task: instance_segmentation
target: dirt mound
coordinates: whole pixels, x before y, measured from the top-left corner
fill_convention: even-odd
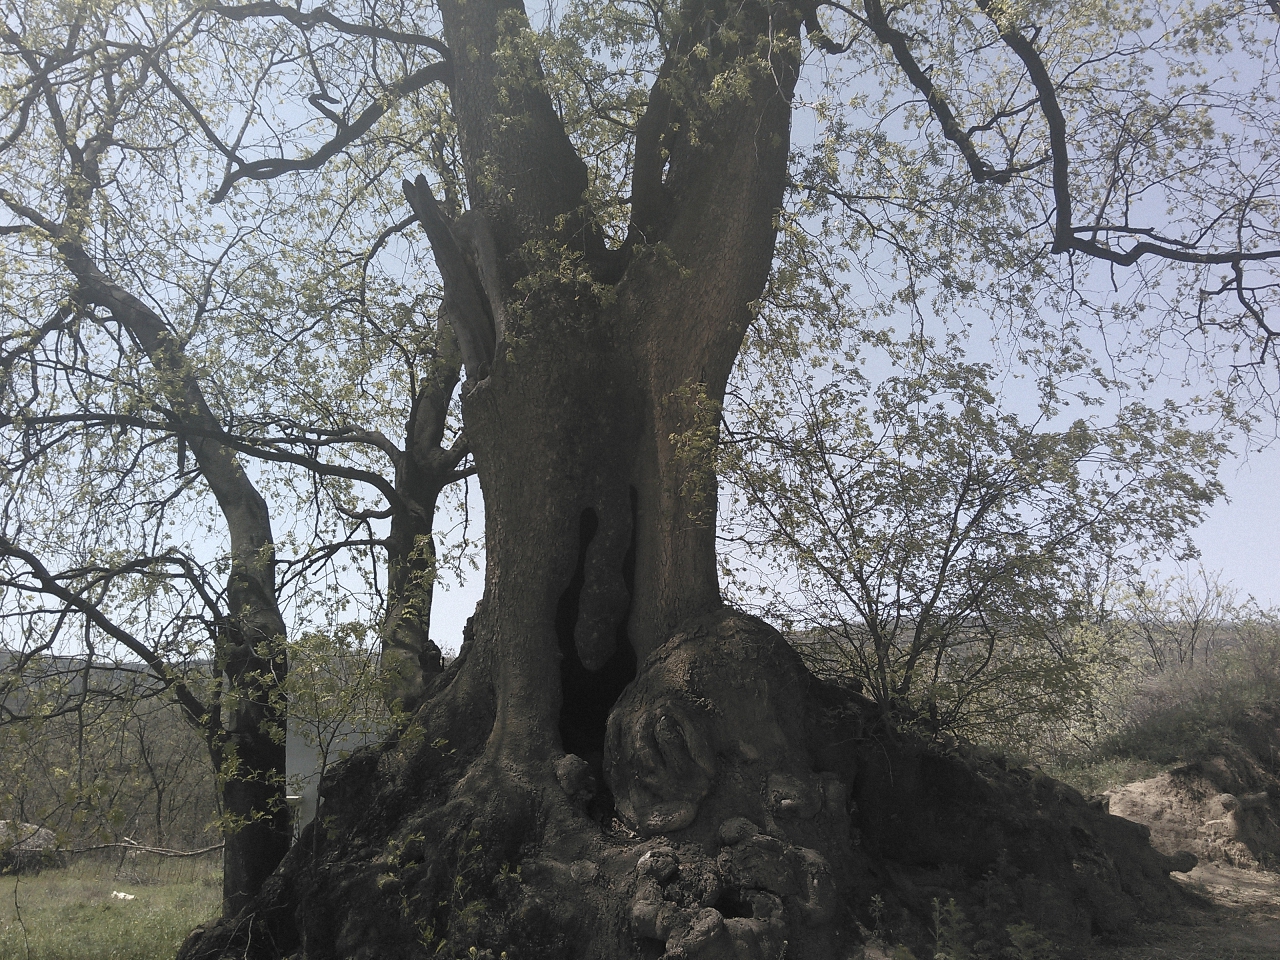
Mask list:
[[[610,712],[601,776],[578,754],[515,771],[486,762],[485,740],[496,719],[452,695],[457,688],[448,676],[399,740],[359,751],[323,779],[320,812],[260,894],[242,913],[193,933],[180,956],[187,960],[405,960],[506,955],[514,960],[773,960],[850,960],[861,955],[867,929],[924,951],[940,910],[1000,952],[1025,925],[1077,952],[1096,934],[1117,935],[1139,919],[1177,915],[1185,896],[1168,874],[1183,865],[1149,847],[1146,828],[1106,813],[1070,787],[973,748],[940,745],[903,732],[865,699],[812,677],[777,632],[751,617],[728,613],[693,623],[653,654]]]
[[[866,859],[863,896],[884,898],[887,914],[902,916],[894,936],[916,945],[930,941],[938,907],[952,900],[976,925],[1001,929],[1013,920],[1029,923],[1069,952],[1083,947],[1095,936],[1113,937],[1141,918],[1177,915],[1185,906],[1168,874],[1194,868],[1194,858],[1164,855],[1150,847],[1146,828],[1112,815],[1068,785],[1041,774],[1009,764],[1002,756],[968,744],[949,748],[904,737],[872,737],[861,740],[854,752],[860,768],[854,780],[854,821]],[[927,923],[913,930],[912,918],[925,918]]]
[[[1269,704],[1251,710],[1233,726],[1232,738],[1220,740],[1207,748],[1201,757],[1156,777],[1120,787],[1108,793],[1110,813],[1149,826],[1153,846],[1168,855],[1187,850],[1200,859],[1245,867],[1280,868],[1280,704]]]

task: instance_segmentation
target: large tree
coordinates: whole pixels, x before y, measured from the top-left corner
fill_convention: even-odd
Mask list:
[[[904,343],[860,344],[819,365],[810,351],[777,352],[752,358],[750,382],[733,384],[720,472],[734,498],[722,521],[734,587],[748,601],[757,595],[764,614],[803,639],[796,644],[815,671],[851,679],[887,711],[901,705],[931,717],[934,725],[986,741],[1076,706],[1084,665],[1072,636],[1098,616],[1106,593],[1149,560],[1195,550],[1188,535],[1221,490],[1215,471],[1228,446],[1226,428],[1192,430],[1194,404],[1149,406],[1139,400],[1068,419],[1047,403],[1021,416],[997,396],[999,368],[966,360],[955,344],[916,339]],[[862,365],[887,373],[873,388]]]
[[[366,218],[368,176],[341,168],[328,197],[270,203],[270,215],[254,214],[253,205],[208,204],[219,179],[200,176],[223,122],[253,124],[234,109],[242,92],[267,83],[280,60],[237,48],[248,36],[218,33],[229,22],[185,7],[127,4],[9,7],[0,45],[7,127],[0,149],[0,254],[5,286],[0,373],[4,521],[0,539],[4,663],[2,722],[36,724],[120,693],[109,683],[71,684],[65,701],[26,710],[21,688],[57,667],[101,679],[116,665],[148,671],[202,734],[218,771],[226,833],[224,905],[234,915],[260,887],[289,847],[284,731],[287,618],[338,628],[345,600],[325,600],[327,581],[344,578],[349,593],[361,585],[355,573],[337,569],[343,556],[386,566],[369,576],[382,601],[359,614],[380,619],[386,699],[409,709],[443,664],[427,632],[437,562],[432,529],[441,488],[468,473],[466,445],[448,425],[460,365],[449,331],[416,315],[436,310],[431,296],[408,294],[372,261],[396,232]],[[345,207],[318,236],[304,228],[315,207],[336,201]],[[398,154],[374,143],[366,163]],[[272,524],[276,510],[286,515],[286,530]]]
[[[905,779],[857,748],[856,703],[813,681],[770,627],[724,608],[717,579],[715,445],[727,380],[774,270],[779,230],[850,247],[849,264],[879,277],[870,314],[982,296],[989,316],[1053,350],[1089,314],[1132,331],[1219,331],[1269,361],[1274,209],[1268,8],[1175,9],[1055,4],[718,3],[576,4],[531,18],[520,2],[468,0],[421,8],[266,3],[198,5],[189,16],[212,24],[258,82],[213,121],[189,95],[174,99],[220,159],[215,199],[228,201],[256,181],[284,183],[359,152],[386,122],[407,145],[439,145],[403,185],[443,283],[443,310],[463,360],[462,421],[485,499],[486,588],[456,664],[425,691],[415,723],[398,742],[348,765],[328,786],[320,824],[243,915],[189,942],[188,955],[399,956],[510,947],[524,955],[830,957],[854,950],[853,902],[893,850],[891,797],[910,795],[934,812],[942,783],[970,784],[957,767],[918,758]],[[1065,830],[1117,839],[1124,830],[1076,810],[982,840],[957,823],[952,841],[901,837],[919,870],[957,856],[980,874],[1023,828],[1050,842],[1026,845],[1024,869],[1053,871],[1099,927],[1122,922],[1123,904],[1160,894],[1161,861],[1134,848],[1096,882],[1073,877]],[[818,293],[845,282],[799,255],[777,270],[776,284]],[[1202,76],[1232,42],[1249,53],[1248,68],[1223,79]],[[793,115],[805,107],[804,160],[792,164]],[[1087,268],[1095,260],[1114,272],[1114,296]],[[9,123],[22,127],[28,109],[18,97]],[[802,64],[820,80],[802,89]]]

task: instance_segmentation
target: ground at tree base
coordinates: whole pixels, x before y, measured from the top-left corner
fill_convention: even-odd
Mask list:
[[[1087,960],[1274,960],[1280,956],[1280,873],[1205,862],[1177,880],[1197,898],[1181,916],[1162,922],[1140,924],[1118,944],[1093,946],[1085,954]]]
[[[943,746],[894,730],[863,698],[813,678],[778,633],[754,618],[725,611],[690,624],[649,657],[611,712],[600,755],[564,756],[522,765],[486,756],[495,713],[466,681],[465,652],[400,740],[358,753],[323,784],[321,813],[256,899],[237,915],[194,932],[179,955],[185,960],[415,960],[422,957],[507,956],[511,960],[857,960],[866,954],[867,930],[879,929],[924,957],[940,907],[998,953],[1015,933],[1060,947],[1063,956],[1086,956],[1096,938],[1119,938],[1142,920],[1172,920],[1194,908],[1197,899],[1169,876],[1194,865],[1191,856],[1169,856],[1151,847],[1147,827],[1113,816],[1069,786],[972,747]]]
[[[1280,873],[1206,862],[1174,879],[1191,895],[1183,911],[1168,920],[1140,923],[1110,943],[1097,942],[1074,949],[1073,955],[1081,960],[1274,960],[1280,956]],[[865,960],[893,960],[893,947],[875,939],[865,947]],[[917,957],[932,956],[928,951]]]

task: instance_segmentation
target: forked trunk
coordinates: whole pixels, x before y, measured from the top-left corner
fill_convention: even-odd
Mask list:
[[[927,868],[953,863],[975,883],[1012,849],[1019,869],[1056,877],[1023,896],[1069,926],[1122,922],[1141,900],[1168,905],[1167,864],[1124,827],[1107,824],[1073,798],[1024,822],[1004,811],[993,826],[974,814],[986,775],[882,729],[869,735],[860,699],[817,683],[774,629],[721,606],[716,567],[714,447],[726,380],[770,268],[786,174],[799,12],[775,5],[688,3],[636,133],[630,235],[620,250],[608,250],[586,204],[587,176],[548,98],[521,8],[492,0],[443,1],[440,10],[454,62],[451,90],[473,210],[452,220],[438,206],[425,177],[405,186],[444,279],[444,304],[467,370],[462,414],[486,502],[486,588],[457,662],[427,689],[423,707],[399,741],[358,756],[322,785],[322,815],[238,925],[226,923],[189,939],[182,957],[363,957],[658,958],[827,960],[858,956],[872,890],[912,917],[928,911],[896,876],[924,878]],[[1104,876],[1075,877],[1082,856],[1075,832],[1099,831],[1130,845],[1128,860]],[[910,860],[894,867],[895,829]]]
[[[595,758],[602,747],[606,715],[636,667],[682,624],[718,609],[713,455],[726,381],[771,265],[788,155],[791,92],[796,78],[792,47],[779,43],[768,69],[753,57],[755,41],[786,22],[762,7],[697,11],[697,18],[736,17],[744,38],[713,41],[714,53],[742,69],[745,92],[696,115],[713,82],[713,68],[664,77],[654,88],[647,133],[638,133],[632,234],[622,250],[609,252],[583,204],[587,177],[543,91],[539,66],[505,49],[493,30],[504,18],[480,4],[442,7],[450,48],[495,51],[460,65],[453,90],[474,210],[455,223],[442,216],[424,179],[406,190],[431,241],[445,284],[445,304],[468,370],[462,409],[486,504],[486,584],[473,629],[496,700],[497,719],[486,751],[492,761],[546,763],[565,749]],[[502,122],[501,111],[520,117],[518,126]],[[671,106],[677,87],[685,94],[682,108]]]
[[[388,609],[382,628],[381,667],[384,697],[393,710],[411,712],[421,707],[428,685],[443,669],[441,650],[429,636],[433,592],[438,571],[433,529],[437,500],[443,488],[460,477],[458,466],[468,450],[461,440],[448,447],[444,442],[450,402],[458,382],[460,367],[453,338],[444,321],[438,324],[433,356],[424,358],[406,429],[405,448],[396,459],[395,494],[390,531],[387,539]]]

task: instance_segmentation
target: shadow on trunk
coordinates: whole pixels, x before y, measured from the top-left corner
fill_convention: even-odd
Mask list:
[[[776,631],[755,619],[726,610],[687,625],[651,655],[585,744],[603,743],[600,783],[592,760],[571,754],[522,766],[493,763],[483,752],[495,716],[491,696],[475,696],[475,640],[439,681],[425,707],[399,739],[358,753],[325,780],[320,814],[258,898],[235,917],[194,932],[180,957],[412,958],[421,956],[539,958],[860,958],[868,929],[889,927],[902,943],[934,942],[938,905],[953,900],[966,916],[985,917],[998,908],[1003,926],[1024,922],[1067,950],[1120,931],[1138,918],[1167,915],[1183,901],[1168,873],[1188,865],[1151,849],[1145,828],[1109,815],[1068,786],[967,749],[947,749],[886,728],[868,700],[813,678]]]

